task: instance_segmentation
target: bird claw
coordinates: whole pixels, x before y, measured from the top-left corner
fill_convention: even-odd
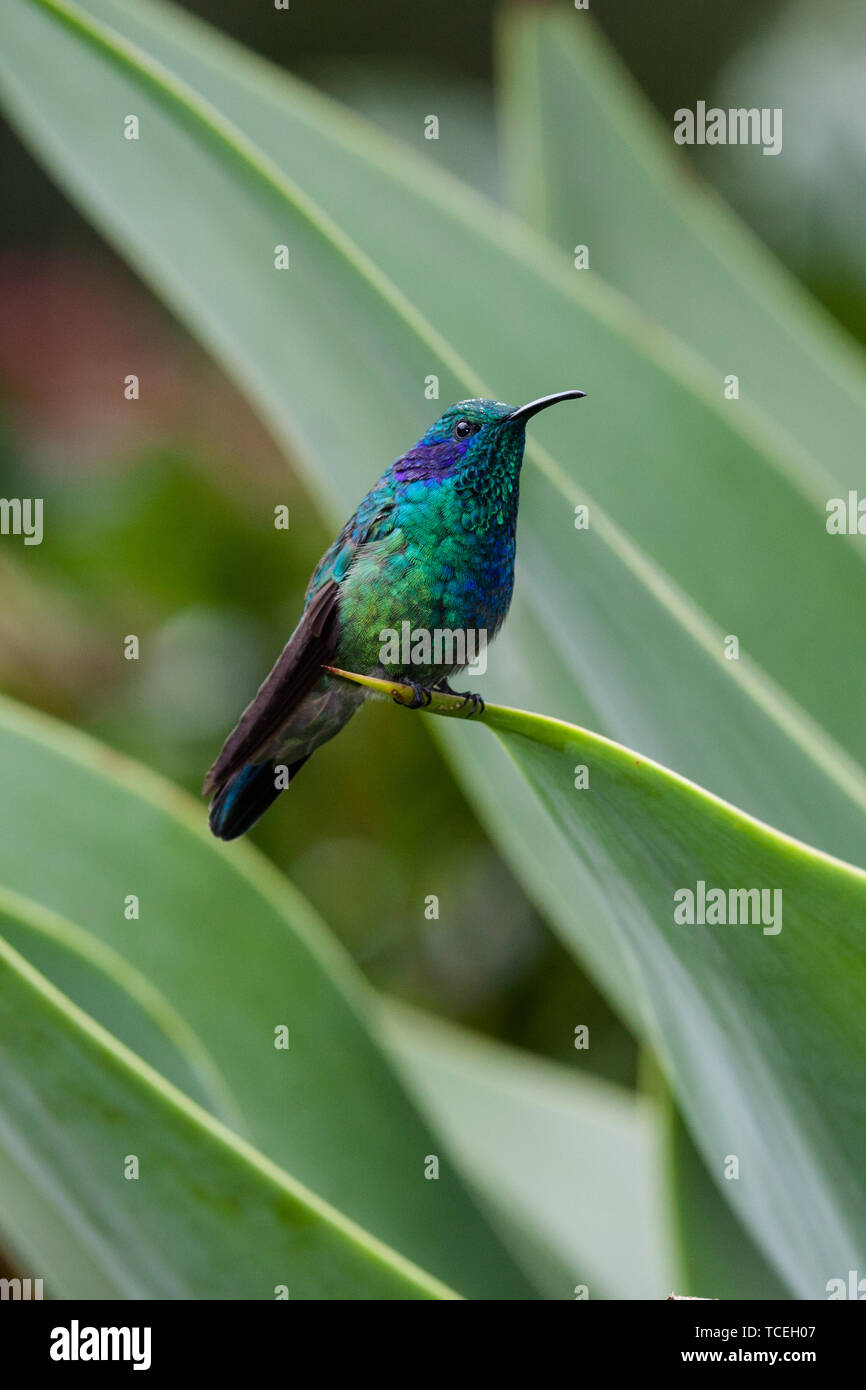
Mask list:
[[[466,712],[466,717],[470,718],[479,713],[483,713],[486,707],[484,699],[480,695],[470,692],[459,692],[452,688],[445,676],[436,683],[434,689],[461,700],[461,709],[465,709],[468,704],[472,707]]]
[[[413,709],[429,705],[432,700],[431,690],[415,681],[404,679],[402,683],[412,689],[412,698],[409,702],[397,695],[393,697],[395,702],[409,709]]]
[[[465,709],[468,704],[472,706],[467,710],[466,717],[470,718],[477,714],[483,714],[486,707],[484,699],[477,693],[468,692],[462,694],[462,701],[461,708]],[[454,692],[455,695],[460,692]]]

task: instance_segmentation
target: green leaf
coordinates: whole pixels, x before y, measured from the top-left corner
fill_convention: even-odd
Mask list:
[[[533,446],[522,498],[518,603],[497,657],[497,697],[577,717],[657,757],[784,829],[858,861],[866,849],[866,775],[834,741],[859,758],[865,738],[856,678],[832,676],[862,661],[857,598],[863,591],[862,547],[826,535],[822,514],[791,475],[784,445],[750,414],[727,409],[716,375],[597,281],[563,269],[549,248],[425,161],[411,157],[346,113],[171,9],[109,0],[9,0],[2,19],[6,59],[0,71],[8,105],[21,130],[74,196],[249,392],[276,433],[299,449],[339,523],[383,466],[417,436],[429,413],[423,383],[435,373],[442,401],[476,393],[520,398],[572,379],[591,391],[578,422],[563,408],[538,427],[560,458]],[[122,139],[122,119],[134,110],[144,133],[138,142]],[[591,501],[590,531],[574,532],[573,507]],[[273,270],[276,244],[290,245],[293,270]],[[739,635],[741,660],[724,659],[724,634]],[[797,643],[778,619],[780,610],[797,613]],[[616,525],[592,498],[614,510]],[[712,739],[694,719],[699,708]]]
[[[124,957],[122,939],[115,933],[121,951],[42,903],[0,885],[0,929],[8,944],[16,949],[54,985],[153,1068],[235,1130],[244,1132],[245,1121],[211,1056],[185,1018],[139,969]]]
[[[331,60],[315,64],[315,84],[396,138],[406,140],[419,155],[427,157],[495,199],[500,195],[496,129],[489,83],[408,65],[405,53],[396,58]],[[425,120],[420,114],[422,106],[425,112],[436,112],[440,125],[440,139],[424,138]]]
[[[673,121],[665,123],[642,94],[590,18],[543,4],[505,10],[501,30],[500,99],[506,168],[513,206],[570,259],[575,241],[589,245],[592,268],[716,368],[718,381],[731,372],[740,377],[741,400],[728,409],[764,412],[762,427],[775,435],[784,465],[822,506],[827,498],[864,482],[862,436],[866,411],[862,354],[699,176],[673,142]],[[764,188],[785,177],[783,159],[758,161]]]
[[[226,1298],[273,1299],[280,1285],[295,1299],[401,1299],[454,1297],[450,1290],[368,1235],[202,1111],[82,1012],[0,938],[0,1173],[3,1179],[4,1217],[14,1243],[55,1296],[82,1298]],[[127,1177],[130,1156],[138,1160],[138,1177]]]
[[[189,798],[120,756],[50,721],[5,702],[0,705],[0,770],[6,795],[15,808],[0,842],[0,912],[18,918],[15,944],[146,1058],[297,1179],[352,1220],[471,1296],[526,1297],[532,1292],[484,1221],[449,1164],[437,1184],[423,1180],[424,1159],[435,1141],[413,1108],[379,1047],[367,989],[306,904],[259,854],[243,844],[226,851],[209,835],[202,812]],[[127,920],[124,906],[130,893],[139,897],[139,918]],[[275,1049],[275,1028],[289,1028],[289,1050]],[[115,979],[112,992],[93,972]],[[0,1223],[11,1216],[3,1200]]]
[[[662,1143],[666,1155],[667,1187],[667,1231],[675,1247],[678,1272],[673,1287],[681,1295],[696,1297],[755,1299],[791,1299],[793,1293],[764,1254],[760,1251],[728,1201],[726,1189],[737,1178],[729,1163],[720,1181],[714,1181],[690,1135],[668,1085],[649,1048],[642,1051],[640,1067],[640,1092],[653,1103],[664,1137]]]
[[[728,1299],[787,1299],[791,1297],[790,1288],[781,1280],[759,1251],[710,1176],[676,1108],[670,1107],[669,1136],[671,1167],[671,1194],[677,1241],[684,1272],[677,1287],[679,1293],[695,1297]]]
[[[385,1011],[386,1033],[419,1097],[427,1105],[433,1125],[452,1145],[480,1193],[513,1241],[517,1228],[526,1244],[541,1237],[545,1247],[544,1277],[550,1298],[571,1299],[578,1284],[587,1284],[590,1298],[663,1298],[674,1284],[673,1259],[663,1227],[662,1135],[656,1106],[584,1072],[551,1063],[390,1002]],[[555,1283],[550,1275],[548,1250],[557,1252],[563,1269]]]
[[[662,1063],[713,1178],[720,1183],[729,1156],[737,1158],[740,1177],[725,1184],[729,1200],[784,1280],[802,1298],[822,1298],[827,1281],[866,1264],[866,1192],[860,1179],[862,1148],[862,1099],[866,1076],[866,873],[776,832],[683,778],[622,746],[571,725],[530,713],[490,706],[470,719],[492,728],[545,810],[561,859],[569,855],[583,866],[593,896],[571,920],[570,938],[581,954],[591,955],[599,973]],[[760,922],[721,925],[677,924],[675,912],[682,889],[697,895],[702,882],[708,890],[765,890],[770,894]],[[453,698],[434,694],[429,710],[446,715],[465,743],[477,735]],[[351,679],[382,693],[393,693],[394,684],[353,675]],[[588,768],[588,787],[576,789],[575,768]]]

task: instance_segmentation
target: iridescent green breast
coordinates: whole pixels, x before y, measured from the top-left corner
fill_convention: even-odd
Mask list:
[[[460,485],[457,477],[434,481],[414,480],[399,488],[392,515],[393,527],[389,534],[360,546],[341,587],[341,659],[356,670],[369,671],[379,666],[384,632],[401,631],[405,622],[414,630],[485,630],[489,641],[501,625],[510,604],[513,585],[517,488],[498,500],[495,515],[483,515],[475,495]],[[449,673],[435,668],[412,673],[423,682],[429,675]]]

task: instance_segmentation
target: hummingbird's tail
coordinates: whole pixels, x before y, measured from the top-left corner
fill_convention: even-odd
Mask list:
[[[214,835],[227,841],[238,838],[252,827],[276,799],[284,788],[276,786],[276,762],[269,761],[261,764],[248,764],[218,790],[210,806],[209,823]],[[290,783],[308,758],[304,757],[288,765],[288,779]]]

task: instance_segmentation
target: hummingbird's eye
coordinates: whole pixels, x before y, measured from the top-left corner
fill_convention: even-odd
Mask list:
[[[467,420],[461,419],[454,428],[453,433],[455,438],[463,439],[478,431],[479,426],[474,424]]]

